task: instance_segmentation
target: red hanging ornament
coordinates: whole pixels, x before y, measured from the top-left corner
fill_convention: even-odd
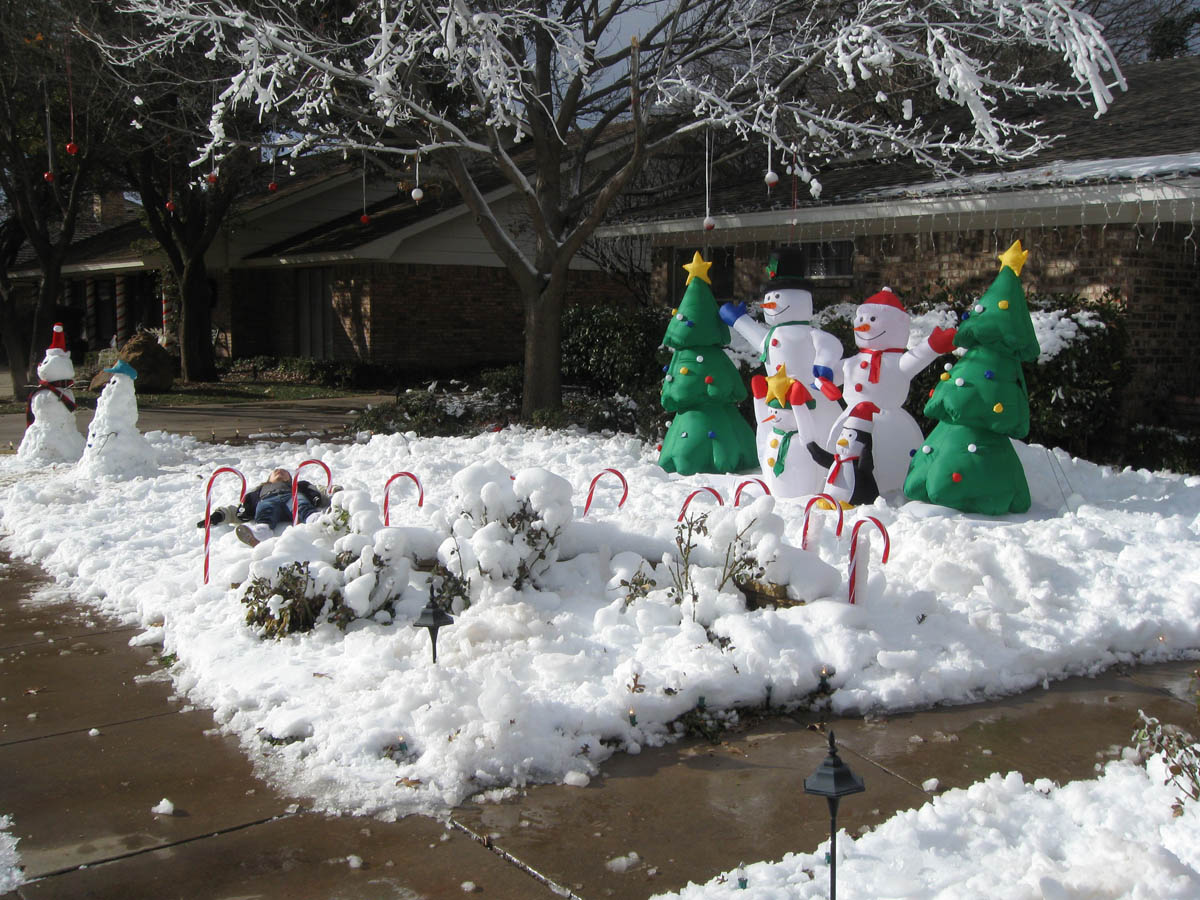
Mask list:
[[[53,171],[47,170],[43,175],[43,180],[48,183],[52,183],[55,177]]]
[[[73,156],[78,154],[79,150],[78,144],[72,140],[65,145],[66,154]]]
[[[367,213],[363,213],[360,217],[360,221],[363,225],[367,225],[370,221],[370,217]]]
[[[269,192],[273,193],[278,192],[279,186],[274,180],[267,185]]]
[[[207,182],[211,185],[216,185],[218,178],[217,173],[211,172],[206,176]]]
[[[164,208],[169,212],[174,212],[176,207],[172,200],[167,200],[164,205]]]

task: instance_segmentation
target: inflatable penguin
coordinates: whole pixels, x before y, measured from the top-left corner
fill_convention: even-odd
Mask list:
[[[807,446],[808,452],[816,463],[828,467],[823,491],[846,508],[871,503],[880,495],[874,473],[872,419],[880,410],[872,402],[862,402],[855,405],[843,421],[832,453],[811,441]]]
[[[725,303],[720,310],[721,318],[759,351],[766,374],[753,378],[751,386],[755,413],[760,467],[771,492],[777,496],[792,497],[818,492],[824,472],[802,449],[810,442],[824,443],[839,413],[833,369],[842,355],[839,339],[812,326],[813,302],[810,283],[805,279],[805,257],[799,249],[789,248],[781,250],[768,268],[762,305],[765,325],[748,316],[745,303]],[[791,388],[798,383],[807,398],[804,411],[792,411]],[[794,444],[800,452],[788,453]]]
[[[27,407],[27,428],[18,449],[19,457],[48,463],[77,461],[84,451],[84,437],[77,428],[75,416],[76,403],[72,388],[75,377],[74,367],[66,348],[64,328],[60,322],[53,326],[52,342],[37,370],[39,383],[30,396]]]

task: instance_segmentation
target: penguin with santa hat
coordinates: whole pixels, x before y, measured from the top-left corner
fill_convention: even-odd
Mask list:
[[[842,421],[840,431],[834,445],[834,452],[827,451],[815,442],[810,442],[805,446],[815,462],[828,468],[822,492],[830,496],[845,508],[872,503],[880,495],[874,474],[872,419],[880,410],[873,402],[865,401],[856,404]]]
[[[27,427],[18,450],[18,456],[28,460],[48,463],[77,461],[83,453],[85,440],[77,426],[75,417],[76,403],[72,388],[75,377],[75,370],[66,346],[64,329],[60,322],[53,326],[52,342],[37,370],[39,381],[29,398],[27,406]]]
[[[886,287],[865,300],[856,310],[853,329],[857,352],[843,361],[840,380],[847,409],[834,423],[829,433],[830,447],[842,429],[846,420],[861,403],[871,403],[875,408],[872,423],[874,450],[874,476],[880,494],[887,494],[902,490],[912,453],[922,444],[923,436],[915,420],[903,407],[908,395],[912,378],[940,355],[954,350],[954,328],[935,328],[930,336],[910,347],[910,316],[897,295]]]

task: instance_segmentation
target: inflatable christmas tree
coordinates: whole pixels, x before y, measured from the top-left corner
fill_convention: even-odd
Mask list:
[[[1025,438],[1030,426],[1028,395],[1021,363],[1037,360],[1040,350],[1019,276],[1028,254],[1017,240],[1000,258],[1002,265],[998,276],[961,323],[954,342],[967,351],[932,390],[924,413],[939,422],[913,457],[903,489],[909,498],[991,515],[1025,512],[1032,504],[1024,472],[1010,438]]]
[[[668,471],[688,475],[700,472],[729,473],[756,465],[757,457],[753,431],[736,407],[748,394],[737,368],[723,350],[730,340],[729,328],[721,321],[707,272],[713,263],[704,261],[698,251],[691,262],[683,267],[688,273],[685,293],[667,329],[663,343],[675,352],[666,370],[661,398],[662,408],[675,414],[662,445],[658,464]]]

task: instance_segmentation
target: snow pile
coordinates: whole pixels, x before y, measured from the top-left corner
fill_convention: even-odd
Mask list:
[[[1100,779],[1057,786],[1042,778],[1028,785],[1018,773],[996,774],[968,788],[948,791],[921,807],[897,815],[859,839],[838,832],[837,886],[848,896],[868,895],[879,900],[895,898],[994,898],[998,900],[1063,900],[1086,897],[1122,897],[1161,900],[1200,896],[1200,804],[1188,803],[1181,817],[1172,816],[1175,789],[1162,785],[1167,775],[1162,757],[1155,757],[1144,767],[1128,760],[1109,763]],[[828,840],[812,854],[789,854],[780,861],[746,866],[747,889],[756,900],[793,900],[828,896]],[[703,886],[690,885],[676,894],[657,896],[694,900],[744,897],[730,872]]]
[[[90,425],[85,448],[77,466],[81,473],[90,477],[123,480],[156,473],[158,454],[137,429],[138,412],[133,380],[124,374],[114,373],[97,400],[97,408]]]
[[[0,816],[0,895],[17,889],[24,881],[20,868],[20,858],[17,849],[18,841],[9,834],[8,829],[12,826],[11,818],[7,816]]]
[[[735,716],[738,705],[811,703],[820,663],[834,666],[832,712],[894,710],[1015,693],[1055,678],[1097,671],[1120,661],[1177,659],[1200,648],[1200,477],[1114,471],[1035,446],[1018,446],[1035,503],[1027,515],[987,518],[890,498],[848,512],[839,538],[836,513],[812,509],[804,552],[805,499],[764,498],[752,483],[736,509],[731,499],[746,476],[674,476],[655,466],[656,451],[632,437],[509,429],[465,439],[378,436],[360,444],[216,446],[154,432],[146,438],[163,462],[158,472],[122,481],[88,479],[80,468],[35,469],[14,456],[0,461],[10,480],[0,499],[5,548],[42,564],[66,590],[125,622],[138,624],[179,661],[171,670],[178,692],[206,708],[285,791],[313,797],[325,809],[387,815],[439,811],[481,791],[545,781],[586,784],[610,755],[672,740],[679,720],[704,701],[712,715]],[[237,540],[228,524],[212,530],[210,583],[204,586],[201,518],[207,477],[221,465],[264,471],[313,458],[326,462],[344,489],[316,522],[284,528],[252,550]],[[298,571],[315,627],[266,639],[266,623],[290,602],[281,572]],[[867,516],[878,518],[891,536],[888,564],[859,537],[857,605],[848,605],[846,569],[853,527]],[[793,606],[748,610],[733,571],[783,585]],[[438,632],[437,665],[432,664],[429,632],[412,625],[433,594],[455,618]],[[382,525],[383,485],[397,471],[417,472],[425,491],[393,489],[389,528]],[[599,480],[588,516],[582,508],[594,475],[611,466],[625,474],[631,490],[623,508],[616,478]],[[215,484],[214,507],[236,499],[235,478]],[[676,523],[686,496],[712,486],[726,505],[702,490]]]

